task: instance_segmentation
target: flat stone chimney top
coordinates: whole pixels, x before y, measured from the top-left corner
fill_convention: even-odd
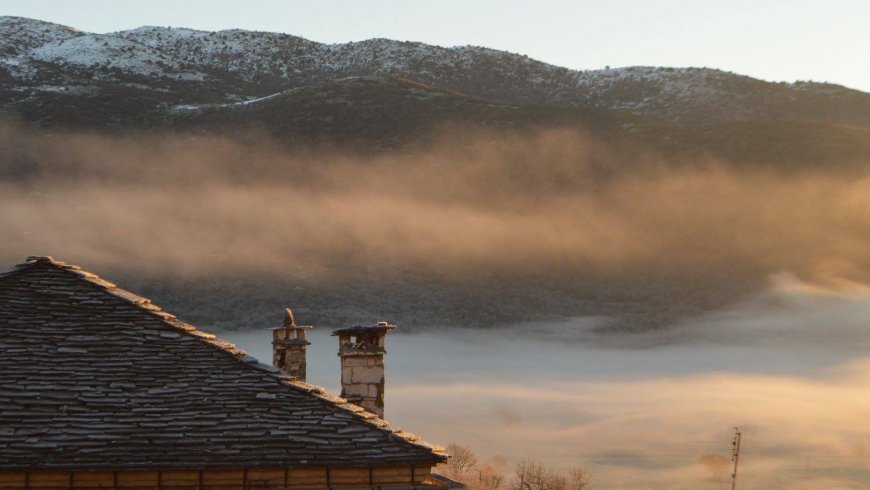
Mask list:
[[[341,329],[333,330],[331,334],[333,336],[350,336],[363,334],[381,333],[385,333],[390,330],[397,328],[397,326],[384,321],[381,321],[374,325],[365,326],[359,325],[354,326]]]

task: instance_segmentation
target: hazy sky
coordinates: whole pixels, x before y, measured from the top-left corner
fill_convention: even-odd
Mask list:
[[[699,66],[715,67],[770,80],[803,80],[830,81],[870,92],[870,1],[864,0],[610,0],[606,1],[560,0],[515,1],[511,0],[388,0],[372,1],[350,0],[308,1],[276,0],[0,0],[0,14],[32,17],[57,22],[90,31],[105,32],[146,25],[183,26],[210,30],[232,28],[285,32],[324,42],[340,42],[379,37],[419,41],[442,45],[481,45],[525,54],[543,61],[578,69],[636,65]]]

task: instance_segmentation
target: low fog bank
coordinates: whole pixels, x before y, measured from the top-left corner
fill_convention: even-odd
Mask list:
[[[0,262],[11,265],[32,254],[49,254],[80,265],[150,295],[160,304],[194,321],[237,326],[259,325],[287,303],[301,309],[309,322],[333,324],[386,318],[409,326],[456,325],[497,325],[534,320],[594,316],[617,318],[607,326],[636,330],[674,324],[743,299],[764,288],[769,276],[785,271],[815,284],[870,280],[870,178],[867,174],[826,171],[824,165],[799,171],[707,161],[675,164],[653,156],[630,158],[576,131],[500,132],[445,132],[430,149],[362,157],[333,149],[290,151],[252,133],[230,138],[191,135],[139,134],[125,136],[48,132],[7,125],[0,128]]]
[[[501,334],[571,345],[618,349],[647,349],[673,345],[705,347],[712,346],[754,347],[792,353],[800,350],[811,352],[816,359],[831,357],[838,360],[845,355],[863,356],[870,352],[870,288],[865,284],[843,281],[825,286],[800,280],[792,274],[780,273],[770,277],[765,287],[757,293],[717,310],[678,320],[669,329],[639,332],[622,335],[605,327],[618,319],[605,316],[568,318],[552,322],[529,322],[512,325],[502,330]],[[747,359],[749,369],[755,369],[756,365],[752,359]],[[816,368],[816,364],[810,363],[807,367]]]
[[[485,459],[501,461],[506,472],[520,459],[532,458],[564,470],[580,463],[591,470],[595,488],[720,489],[728,483],[728,467],[714,463],[730,456],[731,427],[740,426],[744,434],[739,489],[796,489],[865,488],[870,475],[867,464],[870,408],[866,394],[870,388],[870,289],[855,285],[821,288],[787,276],[773,276],[764,291],[728,308],[659,332],[623,334],[598,330],[602,317],[507,326],[491,330],[438,328],[407,335],[391,334],[387,340],[386,417],[394,424],[419,433],[429,441],[445,444],[454,440],[469,445]],[[338,394],[340,390],[337,342],[327,328],[314,328],[308,353],[309,381]],[[217,332],[258,358],[270,359],[270,330],[264,329]]]

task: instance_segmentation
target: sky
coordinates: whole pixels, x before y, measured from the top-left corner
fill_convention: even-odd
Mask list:
[[[503,0],[384,0],[374,1],[352,0],[308,1],[278,0],[124,0],[0,0],[0,13],[52,21],[92,32],[108,32],[146,25],[179,26],[210,30],[238,28],[289,33],[317,41],[333,43],[380,37],[449,46],[473,44],[510,51],[576,70],[638,65],[713,67],[774,81],[810,80],[836,83],[870,92],[870,2],[863,0],[703,0],[551,0],[525,1]]]

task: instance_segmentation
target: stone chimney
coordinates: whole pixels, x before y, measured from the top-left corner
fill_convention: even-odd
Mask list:
[[[384,373],[385,337],[388,331],[397,327],[386,322],[380,322],[375,325],[369,326],[357,326],[333,331],[331,335],[339,337],[339,350],[338,354],[341,359],[341,367],[342,397],[353,403],[360,405],[368,411],[383,418],[384,412]]]
[[[310,342],[305,339],[305,331],[312,326],[297,326],[295,316],[288,307],[285,311],[284,327],[273,328],[273,366],[289,374],[299,380],[306,381],[306,349]]]

